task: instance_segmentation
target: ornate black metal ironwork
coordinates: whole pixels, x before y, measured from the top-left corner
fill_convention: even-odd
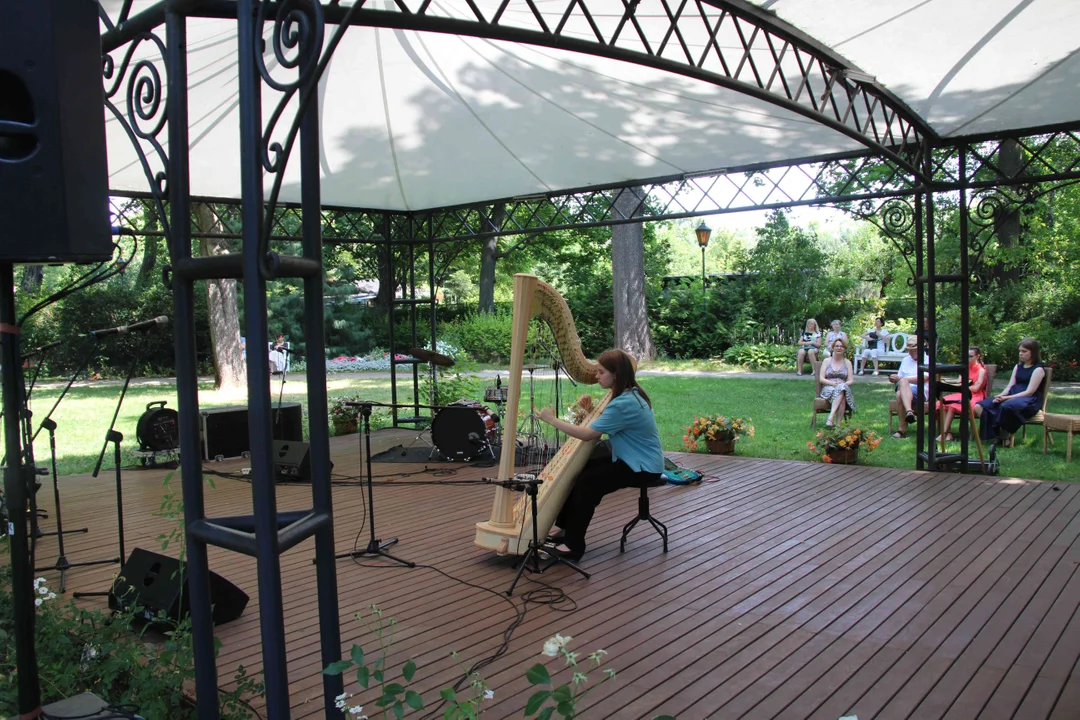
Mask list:
[[[168,193],[167,182],[169,159],[160,137],[167,124],[166,91],[168,75],[165,45],[157,35],[148,32],[138,34],[128,46],[118,66],[111,55],[103,55],[103,76],[105,83],[105,106],[127,134],[145,175],[166,237],[170,238],[168,217],[164,203]],[[152,46],[160,61],[164,74],[155,63],[146,58],[134,59],[135,52],[144,44]],[[120,111],[114,100],[123,89],[126,102],[126,113]]]

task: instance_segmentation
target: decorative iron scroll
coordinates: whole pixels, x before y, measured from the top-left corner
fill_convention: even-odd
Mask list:
[[[890,198],[875,206],[871,203],[867,202],[841,208],[856,217],[875,225],[900,253],[910,271],[907,281],[908,287],[913,287],[917,273],[913,263],[916,250],[916,240],[914,236],[915,210],[908,198]]]
[[[171,240],[170,226],[164,204],[168,192],[167,181],[169,160],[160,137],[168,122],[167,105],[168,68],[164,43],[154,33],[141,33],[127,47],[118,66],[111,54],[103,55],[103,76],[105,83],[105,106],[127,134],[143,170],[167,240]],[[150,47],[155,57],[153,61],[147,58],[135,59],[136,51],[143,45]],[[126,106],[126,114],[117,106],[116,99],[122,90]]]

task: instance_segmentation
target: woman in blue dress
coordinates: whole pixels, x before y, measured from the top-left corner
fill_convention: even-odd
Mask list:
[[[1010,379],[1004,391],[993,397],[980,401],[974,408],[976,416],[980,417],[980,437],[985,441],[1004,439],[1013,434],[1030,418],[1042,408],[1045,387],[1046,373],[1041,361],[1039,344],[1034,338],[1025,338],[1018,345],[1019,363],[1014,366]]]
[[[576,425],[557,418],[551,408],[544,408],[538,415],[539,419],[572,437],[587,441],[599,439],[605,433],[610,439],[610,456],[605,452],[595,453],[574,481],[574,486],[555,523],[558,529],[553,530],[549,537],[562,543],[553,548],[555,553],[575,561],[580,559],[586,550],[585,536],[595,510],[605,495],[623,488],[660,485],[664,460],[659,434],[649,397],[636,381],[633,359],[625,351],[614,349],[603,352],[598,359],[598,381],[601,387],[612,390],[612,398],[600,416],[588,426]]]

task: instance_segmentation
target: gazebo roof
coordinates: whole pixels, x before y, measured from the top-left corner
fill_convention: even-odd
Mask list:
[[[549,46],[401,28],[349,26],[324,75],[319,100],[322,124],[322,197],[324,205],[398,211],[417,210],[760,164],[779,165],[805,158],[861,149],[867,144],[770,95],[787,78],[757,78],[760,92],[746,93],[767,63],[771,38],[723,14],[733,8],[779,24],[782,34],[822,50],[828,64],[843,63],[847,75],[880,90],[927,135],[945,138],[1001,133],[1080,121],[1080,5],[1073,0],[766,0],[755,4],[714,1],[685,7],[677,32],[661,0],[644,0],[636,6],[637,33],[623,32],[613,49],[648,38],[653,67],[569,50],[552,41]],[[188,20],[191,189],[197,197],[240,197],[236,20],[194,17]],[[589,8],[569,14],[560,38],[597,41],[594,23],[604,37],[625,15],[624,0],[533,0],[539,15],[523,0],[511,0],[501,18],[504,27],[537,28],[542,17],[553,29],[569,8]],[[126,133],[112,115],[107,115],[111,188],[119,192],[146,192],[148,183]],[[718,54],[745,61],[725,87],[688,72],[671,72],[679,57],[702,58],[701,69],[708,69],[712,27]],[[431,4],[441,17],[477,23],[467,3],[456,0]],[[295,156],[287,167],[281,200],[299,201],[298,163]],[[413,19],[386,0],[363,7],[382,11],[392,24],[407,25]],[[263,85],[263,120],[271,115],[281,96]],[[477,0],[474,4],[490,20],[502,2]],[[288,78],[268,48],[266,56],[272,75]],[[785,49],[782,60],[790,68],[807,57]],[[101,0],[115,20],[124,0]],[[293,113],[288,110],[273,137],[282,138]],[[133,0],[132,15],[151,7],[150,0]],[[135,57],[156,55],[145,42]],[[126,114],[125,91],[113,99]],[[272,48],[272,22],[263,33]],[[691,12],[707,18],[690,24]],[[125,48],[112,52],[118,62]]]

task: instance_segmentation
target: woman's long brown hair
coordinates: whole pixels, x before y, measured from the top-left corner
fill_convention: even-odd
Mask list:
[[[634,359],[625,351],[617,349],[609,349],[599,356],[597,362],[614,375],[614,381],[611,390],[614,399],[627,390],[635,389],[651,408],[651,401],[645,390],[636,382]]]

